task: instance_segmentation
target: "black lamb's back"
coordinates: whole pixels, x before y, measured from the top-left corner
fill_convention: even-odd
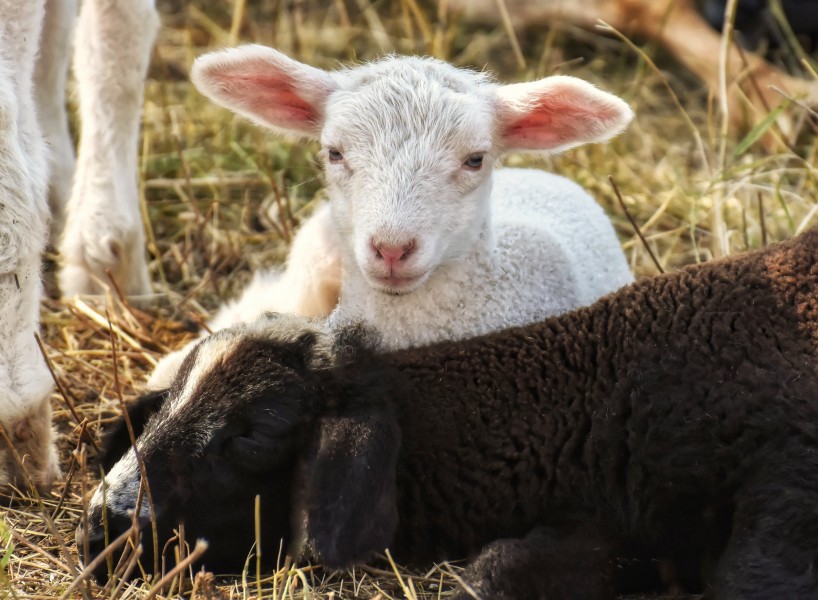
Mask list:
[[[733,493],[761,466],[791,460],[793,439],[798,449],[818,451],[818,379],[815,368],[818,313],[818,232],[812,231],[790,241],[763,250],[640,281],[585,308],[544,322],[474,339],[396,353],[389,358],[407,377],[410,390],[400,412],[404,443],[398,471],[401,521],[412,525],[399,531],[396,545],[419,558],[462,555],[499,536],[522,535],[535,526],[569,514],[602,515],[624,533],[650,542],[673,530],[694,527],[729,504]]]

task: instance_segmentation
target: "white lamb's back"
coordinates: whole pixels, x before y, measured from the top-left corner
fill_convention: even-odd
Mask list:
[[[503,168],[495,171],[492,198],[493,219],[499,240],[509,227],[515,227],[523,221],[528,225],[550,233],[550,238],[563,249],[555,259],[567,260],[574,275],[577,306],[587,305],[604,295],[634,280],[610,220],[596,201],[578,184],[564,177],[534,169]]]

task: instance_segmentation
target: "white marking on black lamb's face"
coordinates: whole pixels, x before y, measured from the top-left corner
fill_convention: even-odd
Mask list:
[[[106,476],[104,483],[97,488],[89,504],[89,508],[92,512],[96,510],[102,511],[103,505],[107,505],[111,512],[130,518],[136,509],[140,483],[141,479],[134,449],[130,449]],[[140,505],[139,519],[149,519],[149,508],[146,500]],[[103,499],[104,489],[106,493]]]
[[[163,406],[147,423],[134,448],[127,451],[106,476],[104,485],[97,489],[89,505],[91,520],[88,538],[101,539],[103,504],[108,510],[108,522],[128,526],[136,506],[141,479],[137,453],[144,464],[151,490],[160,536],[168,537],[180,519],[192,535],[232,539],[225,531],[252,521],[253,499],[256,493],[265,494],[265,513],[273,523],[275,531],[289,532],[290,500],[297,447],[320,395],[307,374],[317,362],[322,363],[324,332],[299,320],[271,316],[255,324],[218,332],[197,345],[184,362]],[[253,531],[236,531],[234,536],[243,553],[252,545]],[[144,526],[150,517],[147,495],[139,510],[139,523]],[[208,564],[218,564],[218,551],[210,550]],[[108,540],[122,532],[109,531]]]
[[[136,451],[131,447],[105,477],[105,483],[96,490],[89,507],[92,511],[101,510],[104,503],[111,513],[130,517],[135,509],[141,480],[139,465],[136,457],[137,451],[143,460],[147,460],[157,449],[173,443],[167,437],[167,427],[148,426],[142,436],[137,440]],[[186,405],[193,402],[200,387],[207,384],[209,375],[220,362],[231,360],[241,338],[230,336],[215,336],[194,348],[185,362],[161,411],[163,419],[171,419],[176,415],[183,416]],[[189,430],[180,431],[173,436],[185,440],[186,450],[193,455],[200,453],[209,438],[215,423],[207,419],[186,420],[192,426]],[[141,503],[139,517],[146,520],[149,516],[149,508],[146,500]],[[107,495],[103,499],[103,489]]]

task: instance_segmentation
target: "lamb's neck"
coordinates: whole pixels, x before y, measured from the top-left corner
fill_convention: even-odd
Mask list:
[[[451,360],[468,361],[474,369],[463,377],[474,378],[488,377],[489,372],[494,380],[492,398],[506,405],[521,405],[514,410],[539,412],[539,405],[552,407],[564,398],[583,394],[597,385],[605,365],[600,364],[596,357],[605,356],[617,342],[607,334],[608,315],[605,310],[582,309],[577,311],[533,325],[511,329],[458,343],[440,345],[444,352],[430,360],[429,364],[440,364]],[[465,392],[464,402],[474,402],[473,393]],[[522,389],[519,382],[530,382]],[[617,348],[620,354],[625,349]]]
[[[483,303],[474,295],[480,291],[485,292],[490,286],[477,283],[493,275],[492,261],[496,260],[494,249],[494,238],[491,226],[486,222],[473,246],[466,255],[450,260],[436,268],[427,281],[416,290],[406,295],[390,295],[373,289],[355,265],[344,274],[339,306],[331,318],[333,324],[361,320],[382,333],[385,349],[395,349],[428,344],[444,339],[460,339],[464,331],[473,336],[488,330],[479,328],[483,320],[479,308]]]

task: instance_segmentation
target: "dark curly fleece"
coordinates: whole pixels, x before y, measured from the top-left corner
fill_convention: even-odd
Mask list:
[[[717,598],[818,597],[815,568],[818,557],[818,382],[815,363],[818,338],[818,230],[769,248],[637,282],[584,309],[537,324],[458,343],[404,351],[388,357],[415,386],[400,417],[404,440],[398,473],[400,528],[395,545],[411,557],[429,559],[472,553],[488,540],[526,534],[531,528],[580,514],[612,531],[628,551],[679,559],[683,565],[707,554],[721,559],[707,583]],[[687,585],[694,586],[698,573],[687,574]]]
[[[268,531],[269,537],[306,538],[307,546],[329,566],[347,566],[381,550],[388,539],[397,560],[415,563],[474,555],[489,544],[466,571],[466,580],[482,598],[606,598],[623,586],[617,566],[624,559],[667,559],[675,565],[677,581],[688,590],[702,589],[714,598],[818,598],[818,405],[818,229],[790,241],[761,250],[637,282],[586,308],[537,324],[468,340],[373,357],[358,330],[341,332],[328,359],[319,340],[287,368],[288,389],[254,399],[239,389],[229,393],[254,406],[276,406],[290,396],[318,398],[301,403],[316,412],[309,440],[298,448],[303,461],[294,526],[303,532]],[[242,350],[230,360],[269,351],[276,339],[242,339]],[[253,380],[276,378],[279,367],[261,373],[236,366],[236,373],[250,372]],[[294,490],[279,488],[264,493],[290,498]],[[294,444],[291,436],[265,444]],[[207,411],[225,410],[215,401]],[[162,427],[160,418],[147,427]]]

